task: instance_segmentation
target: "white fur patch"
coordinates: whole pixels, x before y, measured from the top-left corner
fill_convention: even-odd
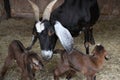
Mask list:
[[[64,48],[68,51],[72,51],[71,50],[73,47],[73,42],[74,44],[73,38],[69,31],[67,31],[69,30],[62,26],[62,24],[60,22],[56,21],[56,24],[54,25],[55,29],[55,32],[59,39]]]
[[[47,60],[51,58],[53,53],[51,50],[46,50],[48,51],[44,50],[41,50],[42,57]]]
[[[35,26],[38,33],[40,33],[45,29],[44,24],[43,22],[42,25],[40,21],[38,22],[37,22]]]
[[[38,60],[37,60],[33,58],[32,60],[34,64],[39,65],[39,64]]]

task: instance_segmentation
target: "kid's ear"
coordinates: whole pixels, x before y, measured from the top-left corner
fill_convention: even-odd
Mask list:
[[[39,65],[39,61],[34,58],[32,58],[32,63],[33,63],[37,65]]]

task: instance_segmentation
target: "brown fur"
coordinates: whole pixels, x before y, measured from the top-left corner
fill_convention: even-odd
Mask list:
[[[43,68],[43,65],[40,58],[37,54],[37,53],[30,51],[32,52],[27,51],[21,42],[17,40],[13,40],[10,44],[8,50],[8,55],[5,60],[4,67],[3,65],[2,70],[0,74],[0,80],[3,80],[4,76],[7,71],[7,69],[8,69],[10,65],[13,60],[17,60],[16,61],[18,65],[21,69],[21,73],[22,71],[21,76],[22,80],[35,80],[35,71]]]
[[[70,79],[75,73],[76,72],[80,72],[84,74],[86,76],[87,80],[96,80],[96,78],[95,73],[98,72],[99,72],[99,71],[102,67],[106,56],[107,54],[107,53],[103,46],[101,45],[96,45],[93,51],[92,50],[93,55],[89,55],[83,54],[83,53],[79,51],[74,49],[71,53],[68,54],[65,50],[55,50],[55,52],[61,53],[61,60],[54,71],[54,80],[59,80],[59,76],[68,71],[70,71],[68,75],[67,73],[67,78]]]

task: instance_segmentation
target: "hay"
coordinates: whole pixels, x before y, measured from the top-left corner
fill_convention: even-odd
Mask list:
[[[120,40],[120,18],[114,18],[116,19],[106,20],[99,20],[94,27],[94,37],[97,45],[97,43],[99,43],[103,44],[107,50],[110,58],[110,60],[105,62],[104,68],[97,74],[97,80],[119,80],[120,76]],[[10,20],[5,20],[0,22],[0,70],[3,65],[5,58],[7,54],[7,49],[10,42],[15,39],[19,39],[25,46],[28,46],[29,45],[31,41],[32,31],[34,21],[29,19],[8,19]],[[56,64],[59,57],[59,55],[54,55],[54,56],[50,62],[48,63],[45,62],[46,66],[45,64],[46,71],[43,71],[37,72],[36,78],[37,76],[37,80],[53,80],[53,76],[52,72]],[[20,80],[20,71],[17,65],[13,63],[12,68],[9,69],[8,72],[5,77],[5,80]],[[79,37],[75,38],[75,46],[76,48],[81,50],[81,51],[85,52],[84,46],[83,43],[83,32]],[[40,53],[40,49],[38,41],[34,46],[32,50],[36,51],[36,52]],[[82,75],[76,75],[73,79],[73,80],[77,80],[82,79],[80,80],[85,80],[84,76]],[[58,40],[56,47],[57,48],[62,48]],[[92,50],[94,46],[92,46],[91,45],[90,50]],[[61,78],[61,80],[64,80],[64,78]]]

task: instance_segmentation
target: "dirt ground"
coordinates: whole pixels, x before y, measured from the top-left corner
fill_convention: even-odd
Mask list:
[[[94,36],[96,43],[100,43],[105,46],[106,50],[108,51],[109,59],[107,62],[106,60],[102,70],[98,73],[97,74],[97,80],[120,80],[120,17],[116,17],[118,18],[112,18],[108,19],[104,18],[100,19],[99,20],[94,27]],[[5,59],[6,55],[7,57],[8,46],[11,41],[15,39],[20,40],[26,47],[30,44],[32,35],[32,29],[34,21],[35,20],[29,19],[11,19],[7,20],[4,20],[0,22],[0,71]],[[58,54],[55,54],[52,59],[48,62],[44,62],[45,67],[45,71],[38,71],[36,76],[37,80],[53,80],[53,75],[52,73],[58,60],[59,56]],[[5,76],[5,80],[20,80],[20,69],[17,65],[16,63],[13,63]],[[85,50],[83,44],[83,32],[79,37],[75,38],[74,37],[75,44],[74,48],[75,47],[83,52],[85,52]],[[72,80],[85,80],[85,79],[84,75],[80,74],[76,74],[73,78]],[[33,50],[39,54],[41,57],[40,53],[40,49],[38,41],[33,47],[32,51]],[[57,48],[62,48],[58,40],[56,47]],[[93,49],[94,45],[93,45],[91,46],[90,47],[90,51]],[[64,76],[63,78],[62,76],[61,80],[65,80]]]

